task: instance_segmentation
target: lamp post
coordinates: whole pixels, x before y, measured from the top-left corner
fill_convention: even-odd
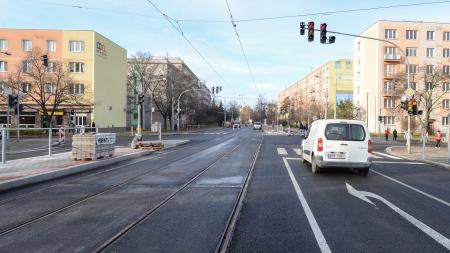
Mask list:
[[[193,88],[195,89],[191,89],[185,90],[182,92],[180,94],[177,101],[177,121],[178,129],[180,129],[180,100],[183,94],[187,93],[185,92],[200,90],[204,90],[206,89],[197,88]]]

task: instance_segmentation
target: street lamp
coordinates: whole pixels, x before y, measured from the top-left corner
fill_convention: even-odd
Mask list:
[[[200,90],[204,90],[206,89],[198,88],[193,88],[195,89],[191,89],[185,90],[182,92],[180,94],[177,101],[177,124],[179,130],[180,128],[180,100],[183,94],[187,93],[185,92]]]

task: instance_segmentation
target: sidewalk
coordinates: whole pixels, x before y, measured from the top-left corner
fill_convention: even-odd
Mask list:
[[[419,161],[430,164],[439,166],[450,170],[450,164],[447,163],[448,155],[447,148],[443,147],[437,150],[435,147],[428,147],[430,146],[425,147],[425,159],[422,159],[422,146],[411,146],[411,154],[407,154],[406,146],[393,146],[386,148],[386,152],[392,155],[400,157],[405,159]]]
[[[19,152],[23,152],[32,151],[40,149],[47,149],[48,147],[48,137],[46,138],[21,138],[18,143],[15,138],[10,138],[10,139],[6,144],[6,154],[10,153],[10,154]],[[53,138],[52,141],[52,146],[58,145],[59,143],[57,138]]]
[[[0,164],[0,191],[11,189],[48,180],[66,176],[108,165],[127,160],[147,155],[154,151],[142,151],[138,149],[133,149],[126,147],[116,147],[115,150],[114,157],[101,159],[94,161],[74,161],[71,157],[71,152],[68,152],[56,154],[51,157],[45,156],[34,157],[9,161],[5,164]],[[166,150],[189,142],[189,140],[163,140],[163,141]]]

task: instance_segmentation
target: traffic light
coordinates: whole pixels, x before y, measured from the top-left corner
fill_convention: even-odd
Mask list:
[[[49,63],[48,65],[48,55],[42,55],[43,66],[44,65],[46,67],[48,67]]]
[[[215,94],[215,87],[213,85],[212,90],[212,94]]]
[[[17,106],[18,102],[18,96],[16,95],[8,95],[8,106],[11,110],[11,108],[15,108]]]
[[[18,114],[20,113],[18,112],[22,113],[23,109],[23,104],[19,104],[19,105],[15,107],[15,113]]]
[[[329,44],[331,44],[335,43],[336,37],[334,36],[330,36],[328,40],[329,40]]]
[[[138,104],[143,104],[144,102],[144,95],[142,94],[138,94]]]
[[[300,35],[304,35],[305,33],[305,23],[304,22],[300,22]]]
[[[216,87],[216,94],[220,93],[219,92],[219,87]]]
[[[407,103],[407,110],[408,114],[412,114],[413,112],[413,105],[412,100],[409,100]]]
[[[310,42],[314,41],[314,23],[315,22],[311,21],[309,22],[308,23],[308,41]]]
[[[327,29],[326,31],[327,25],[326,23],[322,23],[320,26],[320,43],[322,43],[322,44],[326,43],[327,37],[326,38]]]
[[[413,115],[417,115],[418,114],[417,101],[414,99],[412,99],[412,113]]]
[[[407,101],[401,101],[401,103],[400,108],[404,110],[407,110]]]
[[[381,124],[383,121],[383,116],[378,116],[378,120]]]
[[[218,87],[220,88],[219,91],[222,92],[222,86]]]

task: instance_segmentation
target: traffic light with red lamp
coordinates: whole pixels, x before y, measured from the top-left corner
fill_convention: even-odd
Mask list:
[[[326,34],[327,32],[327,25],[326,23],[322,23],[320,26],[320,43],[325,44],[327,40]]]
[[[308,41],[310,42],[314,41],[314,23],[315,22],[311,21],[309,22],[308,23]]]

